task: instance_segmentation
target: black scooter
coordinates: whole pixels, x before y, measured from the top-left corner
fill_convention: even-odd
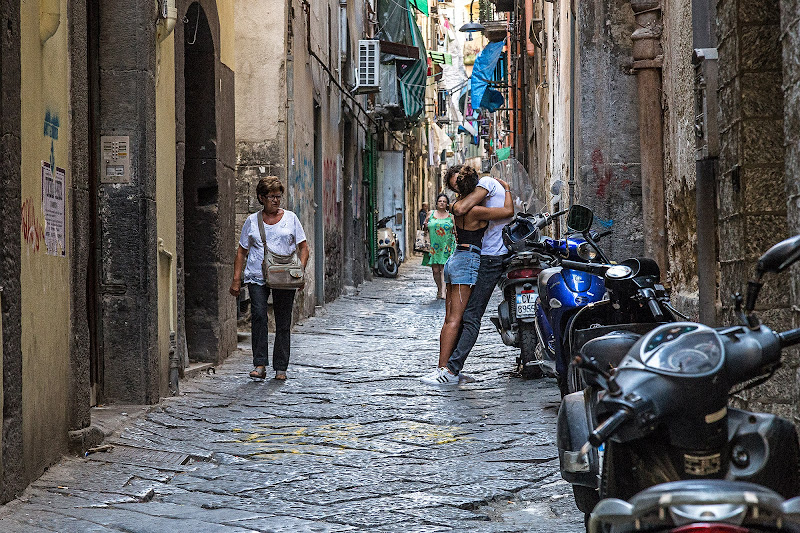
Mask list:
[[[739,326],[713,329],[699,323],[677,322],[659,326],[643,336],[620,341],[615,350],[630,348],[612,373],[604,371],[596,361],[610,350],[600,342],[585,344],[579,362],[581,368],[592,374],[603,389],[596,404],[597,427],[589,432],[576,425],[569,427],[588,441],[580,452],[586,453],[605,444],[599,501],[588,519],[588,532],[622,533],[636,531],[686,533],[702,532],[739,533],[770,531],[800,531],[800,498],[783,501],[800,493],[800,450],[797,433],[792,422],[774,415],[744,411],[727,406],[731,388],[740,391],[768,380],[781,364],[781,350],[800,343],[800,328],[779,334],[760,323],[753,313],[764,273],[780,273],[800,258],[800,235],[773,246],[759,260],[756,278],[748,284],[746,299],[737,294],[735,310],[743,324]]]
[[[667,291],[660,283],[660,272],[656,262],[646,258],[632,258],[617,265],[607,264],[586,264],[570,265],[575,269],[589,270],[603,277],[606,290],[606,297],[581,309],[572,321],[568,336],[570,354],[584,354],[582,364],[571,363],[568,368],[567,383],[570,394],[564,396],[559,413],[557,428],[557,440],[562,478],[572,484],[576,505],[583,513],[589,513],[599,500],[600,477],[603,449],[582,450],[587,435],[597,424],[596,405],[605,385],[603,378],[617,367],[631,346],[644,334],[662,324],[688,319],[671,306]],[[586,357],[587,353],[595,354],[592,358]]]

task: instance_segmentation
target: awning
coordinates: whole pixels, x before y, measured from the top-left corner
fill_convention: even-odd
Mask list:
[[[428,0],[409,0],[410,5],[417,9],[422,13],[427,16],[429,15],[429,11]]]
[[[473,109],[477,109],[481,108],[495,110],[503,104],[495,107],[497,95],[489,93],[490,97],[488,101],[484,102],[484,96],[487,91],[487,83],[492,80],[495,67],[504,47],[504,42],[492,42],[487,45],[476,57],[470,81],[471,98],[471,102]]]

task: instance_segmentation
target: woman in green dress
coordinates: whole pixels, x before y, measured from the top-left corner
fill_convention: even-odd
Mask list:
[[[449,198],[442,192],[437,198],[435,210],[431,212],[427,219],[426,226],[430,239],[430,251],[424,254],[422,265],[431,266],[434,280],[437,286],[437,298],[445,300],[445,292],[446,288],[443,275],[444,265],[455,249],[455,225],[453,217],[449,210]]]

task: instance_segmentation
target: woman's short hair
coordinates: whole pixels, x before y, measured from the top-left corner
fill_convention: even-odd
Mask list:
[[[460,165],[458,169],[454,191],[463,196],[470,194],[477,186],[479,179],[477,171],[472,167],[464,165]],[[447,185],[450,186],[450,180],[448,175]]]
[[[448,196],[444,193],[443,192],[439,194],[436,199],[436,205],[438,205],[438,202],[440,198],[444,198],[445,199],[448,206],[450,205],[450,200]]]
[[[260,179],[256,188],[257,198],[261,204],[260,197],[262,196],[266,196],[270,193],[278,192],[283,195],[285,189],[279,178],[275,176],[265,176]]]

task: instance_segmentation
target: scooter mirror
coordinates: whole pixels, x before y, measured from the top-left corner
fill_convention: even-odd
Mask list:
[[[780,242],[772,247],[761,256],[757,264],[757,269],[759,274],[768,273],[780,273],[797,261],[800,257],[800,234]]]
[[[593,212],[588,208],[579,204],[575,204],[570,207],[567,217],[567,226],[573,230],[582,233],[589,230],[593,221]]]

